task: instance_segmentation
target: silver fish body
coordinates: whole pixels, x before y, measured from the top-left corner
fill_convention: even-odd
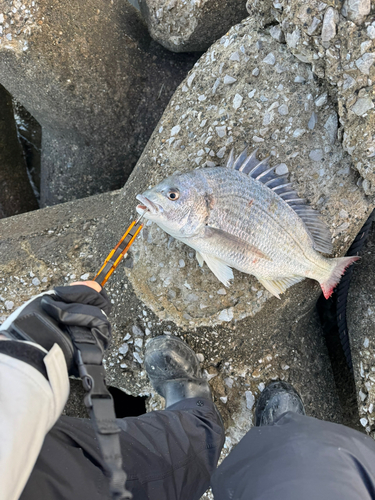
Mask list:
[[[321,284],[325,297],[329,296],[344,270],[356,259],[350,258],[328,259],[316,250],[329,253],[332,249],[329,231],[316,212],[299,198],[284,176],[276,176],[267,161],[259,162],[254,153],[248,157],[244,152],[235,162],[232,154],[226,167],[202,168],[183,174],[170,176],[159,184],[137,197],[144,205],[138,205],[137,211],[158,224],[163,230],[196,250],[200,266],[205,262],[223,284],[227,286],[233,277],[232,268],[253,275],[272,293],[277,297],[293,284],[307,277],[317,280]]]

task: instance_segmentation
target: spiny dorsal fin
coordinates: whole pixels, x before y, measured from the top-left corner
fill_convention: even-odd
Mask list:
[[[319,219],[319,213],[308,205],[305,200],[299,197],[297,193],[293,188],[286,175],[277,175],[274,171],[277,166],[271,168],[268,162],[269,158],[259,161],[256,156],[258,150],[257,149],[247,156],[247,147],[235,160],[234,150],[232,149],[226,166],[249,175],[256,180],[262,183],[283,199],[298,215],[305,225],[308,232],[313,240],[315,250],[328,254],[332,252],[331,234],[326,223]]]

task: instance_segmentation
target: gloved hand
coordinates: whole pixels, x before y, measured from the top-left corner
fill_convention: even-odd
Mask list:
[[[82,284],[61,287],[56,287],[53,292],[48,292],[35,297],[19,308],[6,320],[0,328],[0,332],[11,339],[31,341],[40,345],[48,351],[56,342],[61,348],[65,357],[69,375],[78,375],[77,367],[74,360],[74,353],[75,349],[72,339],[76,340],[78,338],[99,347],[99,352],[103,353],[108,346],[111,336],[111,327],[107,317],[111,309],[110,303],[106,293],[102,290],[98,292],[89,286]]]

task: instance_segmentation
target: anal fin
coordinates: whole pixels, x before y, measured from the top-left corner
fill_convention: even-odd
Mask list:
[[[232,269],[228,266],[225,262],[218,258],[209,254],[199,254],[204,260],[209,268],[215,275],[226,287],[230,286],[229,280],[232,280],[234,277]]]
[[[295,277],[291,277],[283,278],[276,280],[269,280],[257,277],[258,281],[273,295],[280,299],[279,294],[283,293],[291,286],[303,280],[305,278],[301,276],[297,276]]]

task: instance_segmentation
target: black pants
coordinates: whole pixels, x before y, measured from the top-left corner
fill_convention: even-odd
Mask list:
[[[371,438],[347,427],[288,412],[281,416],[275,424],[270,426],[252,428],[217,469],[212,478],[212,484],[215,500],[375,500],[375,441]]]
[[[117,419],[122,431],[120,435],[124,466],[128,479],[125,487],[133,493],[133,500],[198,500],[209,486],[211,475],[215,469],[224,441],[224,429],[211,401],[193,398],[176,404],[164,411],[156,411],[141,416]],[[103,473],[100,453],[89,420],[62,417],[48,434],[29,480],[20,498],[26,500],[100,500],[109,499],[108,482]]]

